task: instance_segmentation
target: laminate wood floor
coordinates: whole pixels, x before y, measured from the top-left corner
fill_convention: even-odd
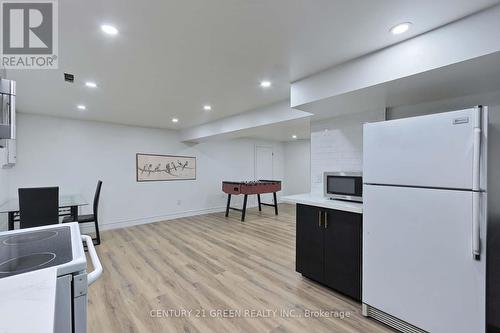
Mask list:
[[[245,223],[239,222],[239,214],[233,211],[227,220],[222,212],[115,230],[102,232],[103,243],[97,248],[104,270],[103,276],[89,289],[89,332],[300,332],[376,333],[395,332],[372,320],[362,317],[359,304],[295,273],[295,207],[290,205],[280,205],[280,215],[276,217],[270,208],[263,208],[262,214],[256,209],[249,209]]]

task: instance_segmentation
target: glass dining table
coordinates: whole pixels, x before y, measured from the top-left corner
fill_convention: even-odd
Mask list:
[[[71,216],[72,221],[76,221],[78,217],[78,209],[79,207],[88,205],[88,202],[81,195],[77,194],[71,195],[59,195],[59,216],[62,217],[67,216]],[[13,230],[15,222],[19,221],[19,198],[13,198],[0,205],[0,213],[8,213],[8,230]]]

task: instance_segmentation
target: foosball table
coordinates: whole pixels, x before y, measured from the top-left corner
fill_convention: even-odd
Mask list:
[[[242,213],[241,217],[241,221],[245,221],[246,210],[248,195],[257,195],[259,211],[262,211],[262,206],[267,206],[274,207],[275,211],[275,215],[278,215],[278,207],[276,193],[281,190],[281,181],[273,180],[259,180],[257,181],[235,182],[227,181],[223,181],[222,186],[222,191],[228,195],[225,217],[229,217],[229,209],[239,211]],[[243,205],[242,209],[230,207],[232,195],[244,195]],[[262,204],[260,194],[273,193],[274,204],[264,203]]]

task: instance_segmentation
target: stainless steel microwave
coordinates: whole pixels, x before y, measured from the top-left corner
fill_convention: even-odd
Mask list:
[[[347,200],[350,201],[362,202],[362,187],[363,189],[362,172],[324,172],[324,196],[333,199]]]

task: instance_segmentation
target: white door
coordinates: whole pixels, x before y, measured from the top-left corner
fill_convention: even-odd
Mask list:
[[[482,248],[480,261],[474,260],[472,253],[472,205],[473,195],[487,196],[485,193],[475,194],[470,191],[444,190],[388,186],[364,185],[363,240],[363,259],[362,298],[363,302],[426,331],[434,333],[460,333],[485,332],[485,242],[486,236],[485,219],[481,222]]]
[[[364,164],[364,182],[372,184],[386,184],[461,189],[473,189],[474,162],[474,149],[474,127],[481,127],[480,114],[479,109],[469,109],[457,111],[369,124],[365,124],[363,136]]]
[[[273,146],[255,146],[255,180],[273,180]]]

